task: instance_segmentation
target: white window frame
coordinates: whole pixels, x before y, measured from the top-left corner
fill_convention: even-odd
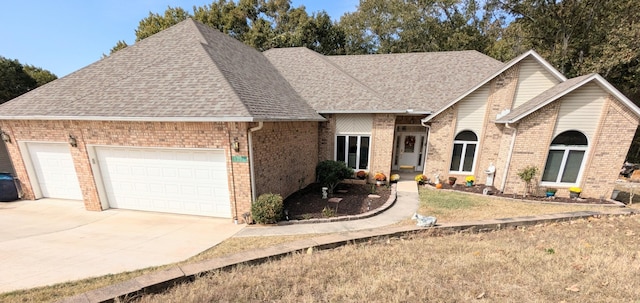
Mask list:
[[[548,152],[555,151],[564,151],[563,157],[559,169],[558,174],[555,181],[541,181],[540,185],[549,186],[570,186],[577,186],[582,178],[583,171],[585,160],[587,159],[588,147],[589,146],[556,145],[551,145]],[[575,182],[561,182],[562,177],[567,163],[568,156],[571,151],[584,151],[583,157],[580,166]],[[545,166],[543,169],[542,174],[544,174],[544,169],[546,169],[546,159],[545,161]]]
[[[570,131],[575,131],[579,132],[584,135],[587,141],[587,145],[568,145],[560,144],[550,145],[542,172],[540,185],[545,186],[566,187],[579,186],[584,172],[585,163],[588,158],[589,148],[589,138],[582,131],[574,130],[569,130],[559,134],[554,137],[555,138],[563,133]],[[562,176],[567,163],[568,156],[571,151],[584,151],[583,157],[580,166],[575,182],[561,182]],[[555,181],[542,181],[542,177],[544,174],[546,167],[546,162],[551,151],[564,151],[562,161]]]
[[[356,171],[364,170],[368,172],[371,166],[371,154],[372,138],[371,134],[363,134],[343,133],[339,133],[335,135],[334,147],[334,160],[338,161],[337,157],[338,153],[338,137],[345,137],[345,148],[344,152],[345,156],[345,164],[349,167],[348,159],[349,137],[356,137],[356,168],[352,168]],[[362,137],[367,137],[369,140],[369,148],[367,154],[367,163],[366,168],[358,168],[360,162],[360,158],[361,140]]]
[[[452,147],[452,152],[449,164],[450,168],[453,160],[453,152],[456,144],[462,144],[462,152],[459,165],[457,170],[450,170],[449,173],[456,174],[473,174],[475,169],[477,159],[477,155],[479,150],[479,139],[477,134],[473,131],[469,130],[464,130],[457,133],[456,137],[461,133],[466,132],[470,132],[474,134],[478,140],[474,141],[454,140]],[[475,147],[472,164],[471,171],[467,171],[459,170],[463,167],[466,154],[466,147],[471,144],[475,144]]]

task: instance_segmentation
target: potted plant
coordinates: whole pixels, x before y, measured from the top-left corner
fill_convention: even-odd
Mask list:
[[[474,176],[468,176],[465,178],[466,186],[468,187],[473,186],[473,185],[475,181],[475,180]]]
[[[386,175],[380,172],[377,172],[374,176],[375,181],[376,179],[376,185],[378,185],[379,186],[384,184],[386,180]]]
[[[422,174],[419,174],[415,176],[414,180],[420,185],[426,184],[425,183],[427,179],[427,177],[426,176]]]
[[[570,198],[574,198],[572,199],[578,198],[581,192],[581,188],[577,187],[570,187],[569,190],[570,194]]]
[[[366,179],[367,175],[367,172],[366,172],[362,170],[361,170],[356,173],[356,177],[361,180],[362,180]]]
[[[457,179],[456,177],[449,177],[448,180],[449,185],[453,186],[455,183]]]
[[[393,183],[397,183],[400,179],[400,175],[398,174],[392,174],[390,177],[390,182]]]
[[[547,188],[546,191],[546,197],[551,197],[555,196],[555,195],[557,191],[557,189],[555,188]]]

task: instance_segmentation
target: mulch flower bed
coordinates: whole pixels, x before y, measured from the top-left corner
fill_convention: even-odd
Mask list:
[[[586,198],[581,198],[573,199],[568,197],[556,196],[551,197],[530,195],[524,198],[521,193],[515,194],[508,194],[500,193],[494,186],[486,186],[483,184],[475,184],[469,187],[463,184],[455,184],[452,186],[447,183],[442,183],[444,189],[448,189],[479,194],[483,194],[484,188],[488,188],[492,195],[501,197],[533,201],[550,202],[566,203],[601,204],[617,204],[606,199]],[[431,186],[435,186],[435,184],[430,184]]]
[[[313,183],[303,189],[296,192],[284,200],[284,209],[288,211],[290,220],[300,220],[316,218],[327,218],[326,214],[333,212],[331,216],[336,216],[357,215],[380,207],[387,201],[390,195],[390,189],[387,185],[378,187],[371,184],[350,184],[340,183],[334,191],[334,194],[330,194],[328,198],[343,198],[339,203],[330,203],[328,199],[322,199],[322,185],[318,183]],[[322,213],[325,208],[333,210],[332,211]],[[380,197],[369,197],[372,193]],[[337,212],[335,211],[337,205]]]

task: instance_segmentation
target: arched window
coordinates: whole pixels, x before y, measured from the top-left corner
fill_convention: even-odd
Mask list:
[[[586,136],[582,133],[578,131],[565,131],[554,138],[551,144],[544,171],[542,177],[542,182],[575,184],[578,180],[582,167],[584,157],[588,147],[588,141]]]
[[[451,164],[450,169],[451,172],[472,172],[474,165],[474,161],[477,148],[478,139],[475,133],[471,131],[462,131],[455,137],[454,142],[453,152]]]

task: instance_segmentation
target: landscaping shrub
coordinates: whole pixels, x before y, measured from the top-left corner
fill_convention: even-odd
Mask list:
[[[259,196],[252,206],[251,209],[252,218],[259,224],[264,224],[277,223],[281,219],[283,210],[283,200],[282,196],[278,194],[267,193]]]
[[[351,177],[354,173],[353,169],[347,167],[345,163],[340,161],[326,160],[319,163],[316,169],[317,176],[320,183],[324,186],[328,187],[328,192],[332,193],[339,182],[347,178]]]

